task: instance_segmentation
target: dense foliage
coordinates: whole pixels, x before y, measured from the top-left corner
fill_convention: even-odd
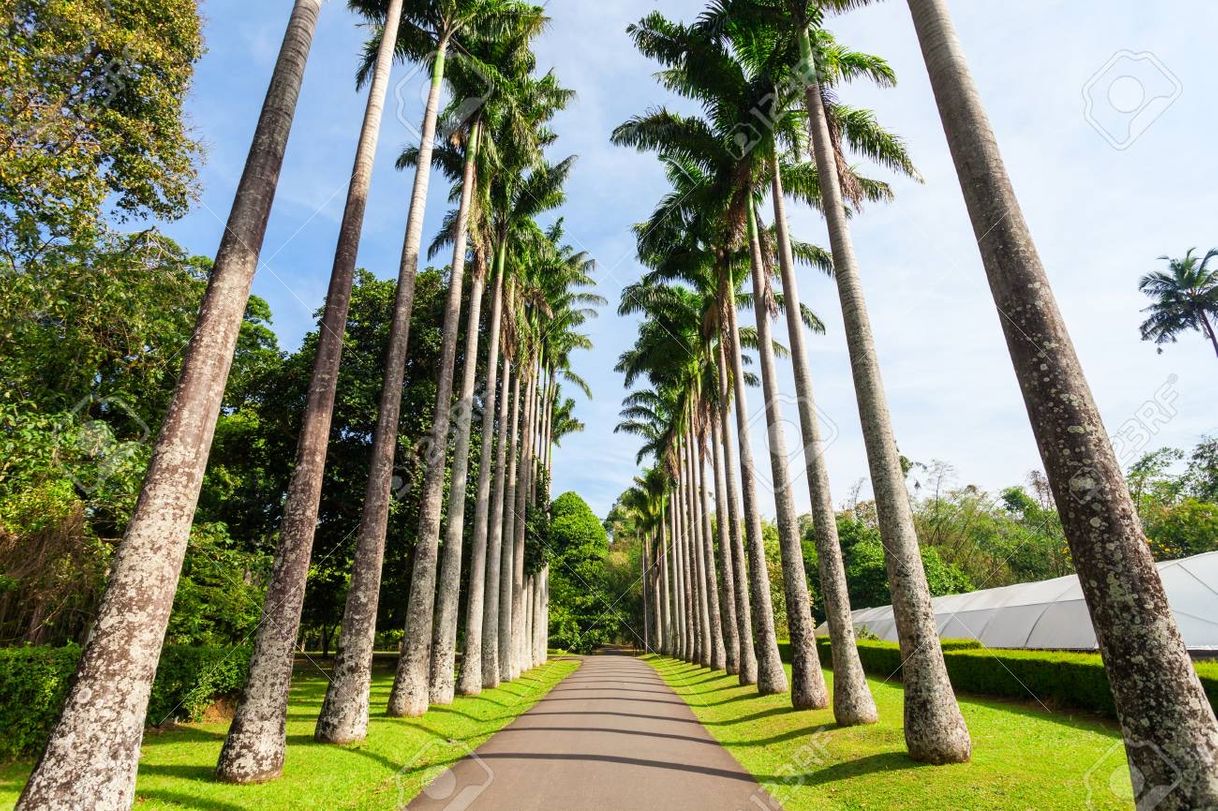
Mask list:
[[[76,644],[62,647],[29,647],[0,649],[0,725],[6,732],[0,740],[0,760],[37,753],[45,743],[48,734],[57,717],[80,651]],[[199,720],[217,698],[234,696],[246,679],[248,653],[247,649],[167,645],[163,651],[152,690],[147,716],[148,724],[159,725],[175,721]]]
[[[183,0],[4,0],[0,36],[0,64],[4,64],[4,92],[0,96],[0,249],[11,268],[26,267],[60,239],[80,244],[103,226],[99,217],[107,205],[118,219],[148,214],[167,219],[183,214],[194,194],[195,159],[199,152],[183,114],[195,63],[202,53],[201,25],[195,2]]]
[[[28,271],[10,272],[0,290],[0,539],[0,641],[51,644],[82,641],[104,585],[109,559],[134,504],[155,437],[173,389],[181,351],[189,337],[210,264],[153,233],[55,249]],[[294,354],[279,351],[266,303],[255,297],[249,303],[167,636],[171,644],[232,645],[247,640],[258,619],[317,336],[313,331]],[[308,637],[327,648],[339,620],[359,505],[346,494],[362,491],[376,410],[381,359],[390,320],[394,285],[364,272],[357,279],[353,301],[306,612]],[[424,436],[434,402],[434,380],[445,279],[431,269],[419,275],[405,403],[385,583],[386,594],[401,593],[408,583],[408,554],[418,519],[412,494],[418,475],[411,448]],[[383,600],[387,624],[398,625],[401,600]]]
[[[598,646],[617,638],[621,630],[621,617],[616,593],[610,586],[609,542],[607,533],[601,522],[582,498],[574,492],[566,492],[555,499],[552,506],[549,539],[551,574],[551,641],[555,647],[578,652],[589,652]]]

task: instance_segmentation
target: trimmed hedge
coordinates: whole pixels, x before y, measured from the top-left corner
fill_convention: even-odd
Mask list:
[[[45,744],[51,728],[57,719],[80,653],[80,646],[71,645],[59,648],[40,647],[0,648],[0,728],[6,732],[0,739],[0,760],[37,754]],[[147,719],[149,723],[160,724],[173,720],[198,720],[217,697],[235,694],[243,687],[248,672],[249,648],[208,648],[188,646],[165,646],[151,692]]]
[[[995,649],[987,649],[975,640],[944,639],[942,643],[947,670],[954,689],[961,692],[1023,700],[1036,699],[1051,706],[1089,711],[1115,718],[1115,707],[1101,656],[1090,653]],[[859,656],[865,672],[875,677],[900,679],[901,656],[898,643],[870,640],[858,640]],[[1218,662],[1197,662],[1196,669],[1211,704],[1218,708]],[[832,667],[830,641],[824,637],[817,637],[818,653],[823,666]],[[779,643],[783,660],[790,662],[790,649],[788,643]]]
[[[861,660],[865,671],[870,674],[899,678],[900,672],[901,658],[896,644],[877,640],[859,639],[857,643]],[[977,640],[948,638],[940,641],[944,651],[955,650],[978,649],[983,647]],[[830,642],[828,637],[821,636],[817,638],[818,657],[822,664],[829,669],[832,665]],[[787,639],[778,642],[781,660],[789,664],[792,660],[790,643]]]

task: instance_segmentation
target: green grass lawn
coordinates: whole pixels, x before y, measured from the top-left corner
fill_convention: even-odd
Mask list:
[[[869,679],[882,719],[877,725],[846,728],[835,727],[831,710],[795,712],[790,707],[788,694],[761,697],[751,688],[739,687],[736,678],[673,659],[651,656],[647,658],[671,687],[686,700],[699,720],[786,809],[1131,809],[1132,792],[1116,723],[1006,701],[964,696],[959,700],[974,741],[971,763],[948,766],[929,766],[912,762],[904,752],[901,684]],[[831,686],[832,671],[824,672]]]
[[[313,730],[325,691],[326,679],[318,670],[300,671],[292,687],[287,728],[289,749],[282,779],[256,786],[236,786],[216,782],[212,774],[229,722],[188,724],[160,732],[149,730],[145,736],[137,786],[137,808],[185,807],[223,811],[231,809],[355,809],[400,807],[440,771],[455,762],[542,698],[556,684],[579,666],[576,660],[556,659],[510,683],[476,697],[458,697],[450,707],[434,707],[421,719],[392,719],[382,713],[392,682],[392,673],[377,672],[372,687],[373,713],[366,742],[349,748],[314,743]],[[12,807],[32,767],[28,761],[0,765],[0,806]]]

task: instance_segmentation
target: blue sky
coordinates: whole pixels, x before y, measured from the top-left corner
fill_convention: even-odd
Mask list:
[[[1218,246],[1218,152],[1212,147],[1218,79],[1212,64],[1212,32],[1218,28],[1218,6],[1210,0],[1175,0],[1166,14],[1138,0],[955,0],[957,26],[1024,208],[1106,423],[1126,461],[1160,445],[1188,446],[1217,429],[1218,358],[1198,334],[1160,354],[1139,339],[1140,275],[1159,266],[1156,256]],[[847,45],[888,57],[901,81],[897,89],[843,88],[843,101],[870,109],[907,140],[926,183],[895,180],[897,200],[854,219],[854,234],[899,445],[904,454],[918,461],[944,460],[956,468],[955,481],[994,490],[1022,480],[1039,462],[963,205],[905,4],[894,0],[834,20],[830,26]],[[564,210],[570,240],[599,260],[600,293],[613,303],[590,328],[597,349],[575,358],[576,369],[592,383],[596,399],[578,406],[588,431],[567,440],[556,455],[555,492],[577,489],[602,516],[635,473],[635,440],[612,433],[624,389],[612,365],[633,339],[637,323],[614,314],[621,287],[639,277],[629,226],[646,216],[665,187],[655,159],[607,143],[612,127],[646,107],[671,101],[650,77],[655,67],[635,53],[623,29],[659,5],[637,0],[551,1],[552,26],[537,45],[540,66],[553,69],[579,96],[554,124],[561,137],[552,155],[579,154]],[[365,35],[340,0],[329,0],[323,11],[254,291],[272,304],[276,329],[285,348],[297,347],[324,295],[364,100],[353,85],[356,56]],[[187,106],[193,128],[207,148],[200,205],[165,230],[197,254],[215,251],[292,2],[204,0],[207,46]],[[810,340],[812,371],[831,442],[826,454],[838,503],[867,475],[836,296],[828,280],[804,274],[801,296],[828,324],[828,334]],[[395,67],[358,262],[382,278],[395,277],[411,179],[391,166],[419,120],[421,78],[408,66]],[[791,205],[793,234],[826,245],[823,222],[811,212]],[[429,240],[446,209],[447,182],[433,183],[425,231]],[[698,1],[670,0],[661,6],[669,17],[690,19],[702,8]],[[765,431],[758,417],[751,434],[761,460]],[[802,480],[795,490],[801,511],[809,501]],[[753,390],[751,407],[760,410],[760,391]]]

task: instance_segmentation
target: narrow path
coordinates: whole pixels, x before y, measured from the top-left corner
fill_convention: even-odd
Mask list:
[[[580,668],[554,688],[543,700],[435,780],[407,807],[430,811],[474,809],[573,811],[580,809],[696,809],[700,811],[776,808],[772,800],[726,750],[714,741],[690,710],[647,663],[627,655],[583,656]]]

